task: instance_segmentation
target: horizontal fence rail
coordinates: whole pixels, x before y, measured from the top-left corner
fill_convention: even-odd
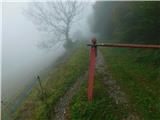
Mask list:
[[[106,44],[101,43],[99,44],[87,44],[87,46],[95,46],[99,47],[97,46],[106,47],[115,47],[128,48],[153,48],[155,49],[158,48],[156,49],[160,48],[160,45],[152,45],[138,44],[118,44],[104,43]]]
[[[138,44],[123,44],[113,43],[115,44],[109,43],[96,43],[96,39],[94,38],[92,39],[90,44],[88,44],[86,45],[91,47],[90,50],[90,61],[89,70],[88,85],[88,90],[87,95],[88,93],[88,101],[91,102],[93,98],[93,93],[94,77],[95,67],[96,61],[97,51],[97,47],[110,47],[125,48],[143,48],[156,49],[160,49],[160,45],[154,45]]]

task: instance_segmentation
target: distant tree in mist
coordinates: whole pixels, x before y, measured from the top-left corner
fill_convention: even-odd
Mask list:
[[[42,46],[45,47],[51,47],[60,42],[63,43],[65,48],[70,48],[73,43],[70,37],[70,32],[73,24],[78,20],[79,20],[79,16],[82,11],[86,5],[85,4],[85,3],[81,1],[72,0],[68,0],[64,1],[61,0],[53,2],[34,2],[30,4],[29,8],[26,13],[27,13],[28,16],[32,18],[33,22],[37,25],[39,29],[47,32],[51,35],[55,36],[48,41],[50,42],[42,42]]]
[[[73,34],[73,38],[78,41],[85,39],[83,38],[83,34],[81,30],[76,30]]]

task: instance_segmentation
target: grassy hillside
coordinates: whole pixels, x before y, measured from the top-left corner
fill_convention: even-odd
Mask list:
[[[54,116],[54,106],[60,98],[60,97],[64,95],[65,91],[76,81],[76,79],[84,73],[88,67],[88,52],[86,48],[82,47],[79,47],[71,53],[73,54],[69,54],[68,57],[60,57],[62,58],[58,60],[58,65],[49,72],[47,76],[42,82],[42,84],[44,88],[47,92],[47,96],[45,100],[46,101],[42,101],[40,97],[39,98],[40,94],[39,85],[37,84],[38,85],[34,88],[29,96],[17,111],[14,115],[12,119],[14,118],[16,120],[46,120],[51,118],[51,116]]]
[[[111,74],[117,81],[121,87],[127,94],[132,105],[133,109],[134,109],[146,120],[159,120],[160,118],[160,88],[159,90],[160,82],[160,55],[160,50],[149,50],[143,49],[145,50],[136,49],[138,50],[128,49],[118,48],[116,48],[111,49],[102,49],[102,52],[108,64],[108,69],[110,70]]]

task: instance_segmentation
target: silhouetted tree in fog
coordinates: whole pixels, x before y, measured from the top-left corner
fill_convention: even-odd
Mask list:
[[[54,38],[48,43],[50,47],[51,47],[57,43],[60,42],[65,43],[64,46],[66,48],[70,47],[71,44],[72,46],[72,41],[70,37],[70,31],[72,27],[73,23],[75,23],[78,19],[78,17],[84,8],[85,5],[84,2],[80,1],[72,0],[74,1],[69,0],[65,1],[58,0],[60,1],[52,2],[35,2],[31,3],[27,12],[27,16],[28,15],[32,18],[33,22],[37,25],[40,30],[46,31],[54,35]],[[41,43],[43,44],[44,47],[45,45],[45,43]]]

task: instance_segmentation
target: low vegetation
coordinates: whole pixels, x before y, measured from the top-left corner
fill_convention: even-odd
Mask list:
[[[94,91],[94,97],[92,102],[88,102],[87,97],[87,83],[86,81],[84,82],[82,87],[77,93],[74,97],[72,102],[70,106],[70,119],[73,120],[117,120],[122,119],[122,117],[128,114],[128,110],[124,107],[126,106],[118,105],[116,105],[116,104],[113,100],[109,95],[107,91],[107,89],[102,80],[102,78],[103,78],[101,74],[96,72],[95,78]]]
[[[159,97],[160,92],[159,88],[160,84],[160,67],[159,60],[160,50],[143,50],[137,49],[139,50],[128,49],[118,48],[114,48],[112,49],[102,49],[102,52],[108,64],[108,68],[110,72],[110,73],[117,82],[125,92],[127,95],[131,103],[133,109],[141,116],[146,120],[159,120],[160,118],[160,95]]]
[[[70,105],[70,111],[69,116],[71,120],[98,120],[96,119],[105,120],[121,120],[124,116],[129,114],[129,111],[133,111],[138,114],[141,119],[148,120],[160,120],[160,98],[159,96],[160,92],[159,88],[160,82],[160,66],[158,66],[157,56],[155,54],[159,55],[158,54],[160,51],[158,50],[138,50],[118,48],[112,48],[114,49],[106,48],[102,48],[101,51],[107,64],[106,70],[110,72],[110,74],[120,87],[126,94],[127,98],[129,102],[129,108],[120,104],[116,104],[112,98],[111,99],[107,91],[107,86],[105,86],[102,80],[103,78],[101,74],[96,72],[95,78],[94,91],[94,95],[93,102],[89,103],[87,99],[87,81],[84,82],[81,88],[74,97],[73,101]],[[149,54],[155,52],[154,55],[151,54]]]

